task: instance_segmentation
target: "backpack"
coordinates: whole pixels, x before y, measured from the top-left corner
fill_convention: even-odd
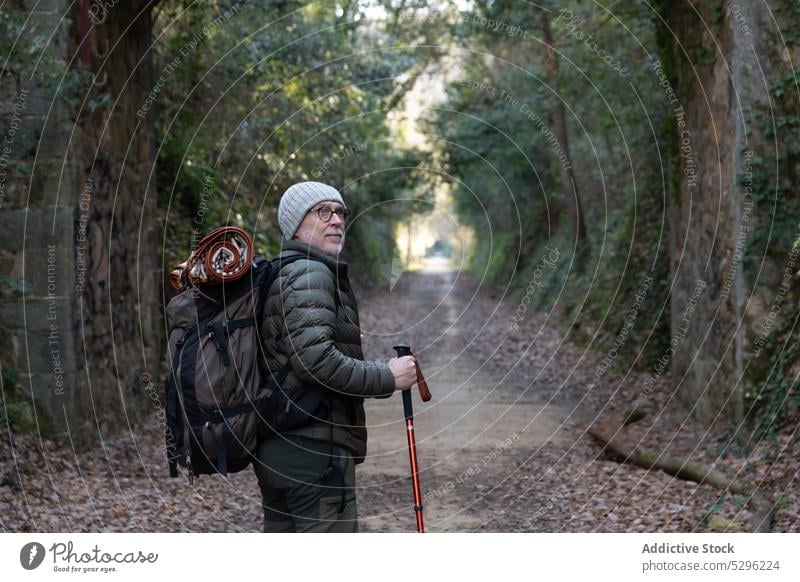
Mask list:
[[[270,286],[283,266],[303,257],[299,255],[279,257],[271,261],[255,254],[246,275],[236,280],[212,285],[183,285],[181,291],[168,302],[166,313],[168,330],[166,396],[166,447],[170,476],[178,477],[177,464],[187,468],[190,484],[195,475],[220,473],[224,475],[243,470],[253,461],[263,424],[278,426],[279,421],[272,412],[286,401],[286,395],[279,389],[289,370],[288,364],[280,370],[265,370],[258,324],[263,320],[264,303]],[[279,393],[283,398],[270,398]]]

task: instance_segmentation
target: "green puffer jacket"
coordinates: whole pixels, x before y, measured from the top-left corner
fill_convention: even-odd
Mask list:
[[[363,361],[357,304],[348,277],[348,265],[336,257],[297,241],[284,241],[282,257],[300,254],[304,257],[284,266],[268,291],[261,328],[261,334],[267,364],[273,373],[289,363],[290,370],[281,387],[291,396],[311,386],[325,388],[330,397],[331,413],[329,422],[319,420],[305,426],[281,432],[329,441],[332,431],[334,444],[350,448],[357,463],[363,462],[366,452],[367,435],[363,402],[365,397],[389,397],[395,390],[394,376],[385,362]],[[334,300],[338,291],[339,301]]]

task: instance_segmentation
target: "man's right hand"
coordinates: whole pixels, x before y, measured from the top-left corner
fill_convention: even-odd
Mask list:
[[[404,356],[399,358],[396,357],[389,360],[388,364],[390,369],[394,376],[395,380],[396,390],[406,390],[412,387],[416,382],[417,377],[416,372],[415,358],[412,356]]]

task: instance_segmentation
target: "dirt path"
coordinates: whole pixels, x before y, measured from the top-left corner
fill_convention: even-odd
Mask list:
[[[631,371],[623,377],[609,370],[598,382],[596,372],[603,354],[578,348],[542,314],[525,313],[516,330],[511,327],[518,305],[503,298],[502,293],[434,262],[424,272],[405,274],[391,293],[371,296],[362,308],[368,358],[386,357],[397,342],[411,343],[421,361],[435,399],[424,405],[415,394],[415,413],[427,531],[708,531],[706,520],[713,510],[746,524],[747,514],[740,501],[706,486],[620,464],[605,457],[585,433],[594,419],[635,400],[647,372]],[[365,531],[414,531],[414,520],[405,436],[400,399],[373,402],[368,405],[369,457],[358,473],[361,524]],[[702,460],[711,440],[674,406],[628,430],[649,447]],[[658,410],[671,391],[665,378],[651,396]]]
[[[585,435],[585,428],[599,415],[633,400],[646,374],[634,371],[622,377],[610,371],[590,390],[602,354],[578,348],[542,314],[527,313],[516,331],[510,327],[517,305],[503,299],[502,294],[434,261],[425,272],[403,273],[394,289],[362,293],[360,306],[366,358],[387,360],[395,343],[410,343],[419,357],[435,398],[424,405],[415,392],[415,414],[427,531],[567,531],[707,531],[706,519],[712,511],[746,524],[747,514],[741,501],[712,488],[672,478],[661,472],[648,472],[607,459]],[[169,479],[162,455],[163,427],[155,415],[146,424],[133,427],[97,451],[81,454],[30,435],[16,439],[14,451],[0,438],[0,531],[258,532],[261,527],[260,497],[253,471],[247,470],[226,478],[202,477],[190,488],[184,479]],[[368,401],[369,448],[367,460],[357,470],[359,520],[362,532],[409,532],[415,529],[401,399]],[[747,458],[713,455],[702,431],[685,421],[685,413],[672,406],[629,430],[650,448],[735,467],[748,465]],[[746,469],[790,483],[791,476],[777,474],[784,464],[763,460]],[[800,522],[793,506],[780,512],[776,531],[794,531]],[[671,392],[669,386],[659,386],[652,394],[658,409]]]
[[[567,410],[532,397],[509,400],[508,394],[523,392],[523,386],[512,386],[497,373],[487,370],[469,348],[469,330],[461,324],[471,316],[461,294],[453,292],[458,274],[434,262],[425,273],[408,275],[392,293],[391,308],[403,314],[404,330],[389,334],[392,340],[402,341],[406,335],[415,335],[415,328],[424,327],[426,337],[433,338],[430,346],[414,342],[429,384],[435,393],[432,401],[424,405],[414,393],[416,429],[425,508],[426,529],[430,531],[467,531],[491,524],[496,516],[489,505],[474,502],[490,494],[497,484],[494,478],[514,473],[520,453],[551,445],[562,447],[570,440],[562,432]],[[395,397],[391,402],[375,401],[368,403],[367,412],[370,427],[369,458],[359,471],[362,505],[362,524],[366,531],[408,531],[414,514],[410,499],[408,454],[400,400]]]

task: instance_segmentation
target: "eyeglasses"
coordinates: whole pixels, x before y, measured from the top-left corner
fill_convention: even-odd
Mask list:
[[[321,221],[328,222],[331,220],[333,214],[336,214],[343,222],[351,215],[351,211],[343,207],[338,208],[334,210],[327,206],[317,208],[311,209],[306,213],[316,212]]]

